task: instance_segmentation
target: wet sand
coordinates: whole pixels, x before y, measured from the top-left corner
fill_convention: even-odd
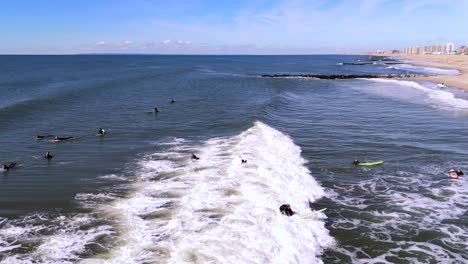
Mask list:
[[[398,58],[411,60],[410,64],[418,66],[423,66],[440,68],[449,69],[454,69],[458,70],[461,74],[453,76],[441,75],[422,77],[416,77],[416,79],[431,81],[437,83],[443,83],[448,86],[464,89],[462,90],[468,91],[468,55],[399,55]]]

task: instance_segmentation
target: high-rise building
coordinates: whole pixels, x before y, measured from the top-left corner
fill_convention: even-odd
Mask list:
[[[418,46],[408,47],[404,49],[404,53],[407,54],[455,54],[455,52],[454,43],[448,43],[446,44],[439,45],[425,46]]]

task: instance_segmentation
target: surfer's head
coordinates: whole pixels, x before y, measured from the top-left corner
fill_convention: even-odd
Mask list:
[[[354,165],[357,165],[361,162],[359,160],[355,159],[353,162]]]

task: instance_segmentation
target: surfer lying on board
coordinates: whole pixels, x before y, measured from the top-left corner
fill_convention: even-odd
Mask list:
[[[63,137],[55,136],[52,141],[55,142],[63,141],[68,140],[74,139],[75,138],[70,136],[68,137]]]
[[[380,165],[384,163],[384,161],[380,161],[366,162],[360,162],[359,160],[355,159],[353,162],[354,165],[357,166],[371,166]]]
[[[50,138],[54,136],[52,135],[35,135],[34,139],[38,140],[46,138]]]
[[[247,163],[247,160],[241,159],[242,164],[243,163]]]
[[[281,213],[287,215],[287,216],[291,216],[295,214],[296,213],[292,210],[290,205],[288,204],[284,204],[279,207]]]
[[[8,163],[10,164],[5,164],[4,163],[3,168],[5,171],[9,171],[8,170],[16,167],[16,163]]]

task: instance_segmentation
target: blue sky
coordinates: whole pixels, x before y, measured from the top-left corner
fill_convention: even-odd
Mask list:
[[[120,53],[237,54],[291,54],[348,53],[382,49],[399,49],[411,45],[421,45],[454,42],[456,46],[468,44],[468,0],[296,0],[259,0],[213,1],[191,0],[184,1],[128,0],[1,0],[0,5],[0,54],[42,54],[99,53],[116,52]]]

